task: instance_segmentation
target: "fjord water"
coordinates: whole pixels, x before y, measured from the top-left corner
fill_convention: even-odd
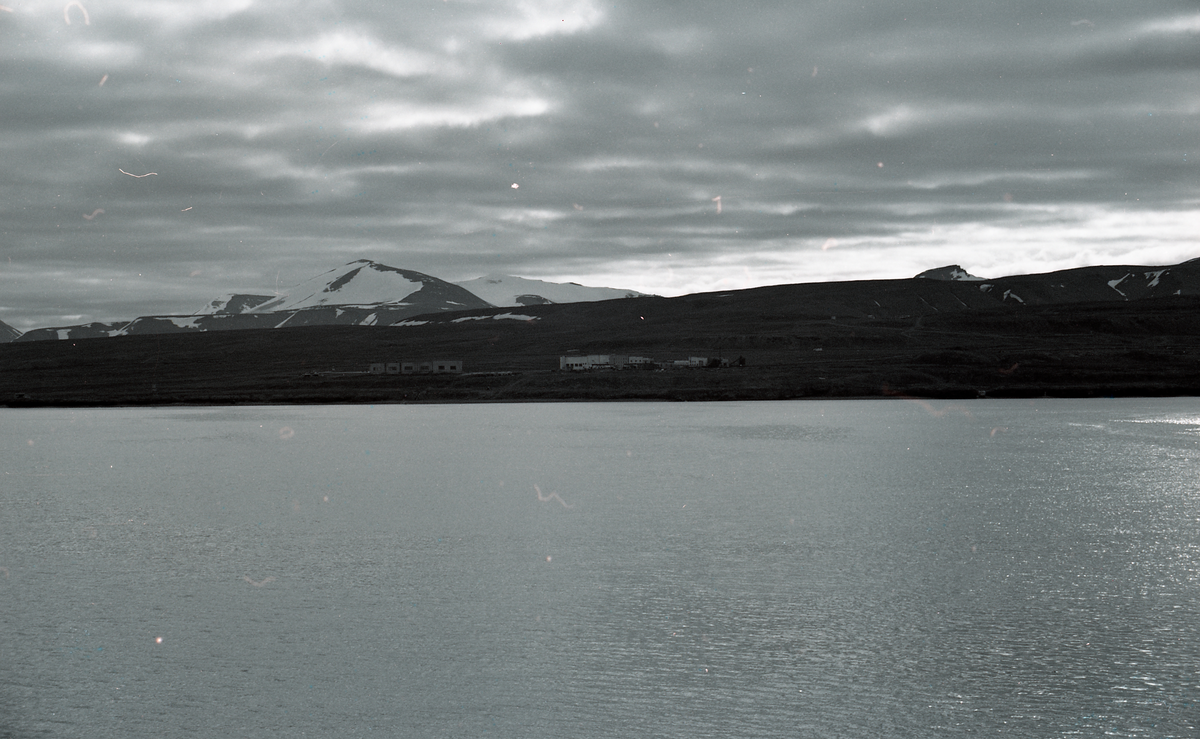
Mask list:
[[[693,404],[573,404],[6,410],[0,416],[3,464],[0,516],[0,737],[679,737],[1196,736],[1200,706],[1200,401],[1173,400],[889,401]]]

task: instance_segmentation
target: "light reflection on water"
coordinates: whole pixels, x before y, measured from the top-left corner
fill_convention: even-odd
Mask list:
[[[0,426],[8,457],[0,519],[0,709],[13,736],[167,737],[191,734],[405,736],[946,736],[982,732],[1026,736],[1193,736],[1200,690],[1200,505],[1194,400],[980,401],[950,413],[935,403],[860,401],[789,403],[328,407],[6,412]]]

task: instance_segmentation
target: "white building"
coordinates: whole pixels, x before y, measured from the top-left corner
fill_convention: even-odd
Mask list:
[[[560,370],[570,370],[575,371],[591,369],[592,365],[587,355],[573,355],[571,356],[560,356]]]
[[[560,357],[560,370],[570,370],[575,371],[597,369],[623,369],[630,365],[632,359],[627,355],[569,355]]]

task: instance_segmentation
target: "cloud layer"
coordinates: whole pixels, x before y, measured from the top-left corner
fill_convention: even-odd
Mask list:
[[[670,294],[784,282],[902,277],[952,261],[989,276],[1104,263],[1173,263],[1199,255],[1200,180],[1195,174],[1200,115],[1200,14],[1191,2],[1153,2],[1113,8],[1089,2],[868,2],[635,3],[582,0],[440,0],[425,4],[135,0],[124,2],[19,2],[0,9],[0,163],[0,319],[20,328],[193,311],[222,292],[283,289],[352,259],[367,258],[456,280],[497,272]]]

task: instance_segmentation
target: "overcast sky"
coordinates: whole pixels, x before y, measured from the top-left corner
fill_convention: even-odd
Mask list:
[[[438,0],[386,2],[212,0],[0,1],[0,319],[20,329],[196,310],[221,293],[278,291],[355,259],[366,258],[456,281],[494,272],[631,289],[664,295],[792,282],[906,277],[954,262],[983,277],[1107,263],[1169,264],[1200,256],[1200,10],[1195,2],[911,0],[737,2],[588,0]]]

